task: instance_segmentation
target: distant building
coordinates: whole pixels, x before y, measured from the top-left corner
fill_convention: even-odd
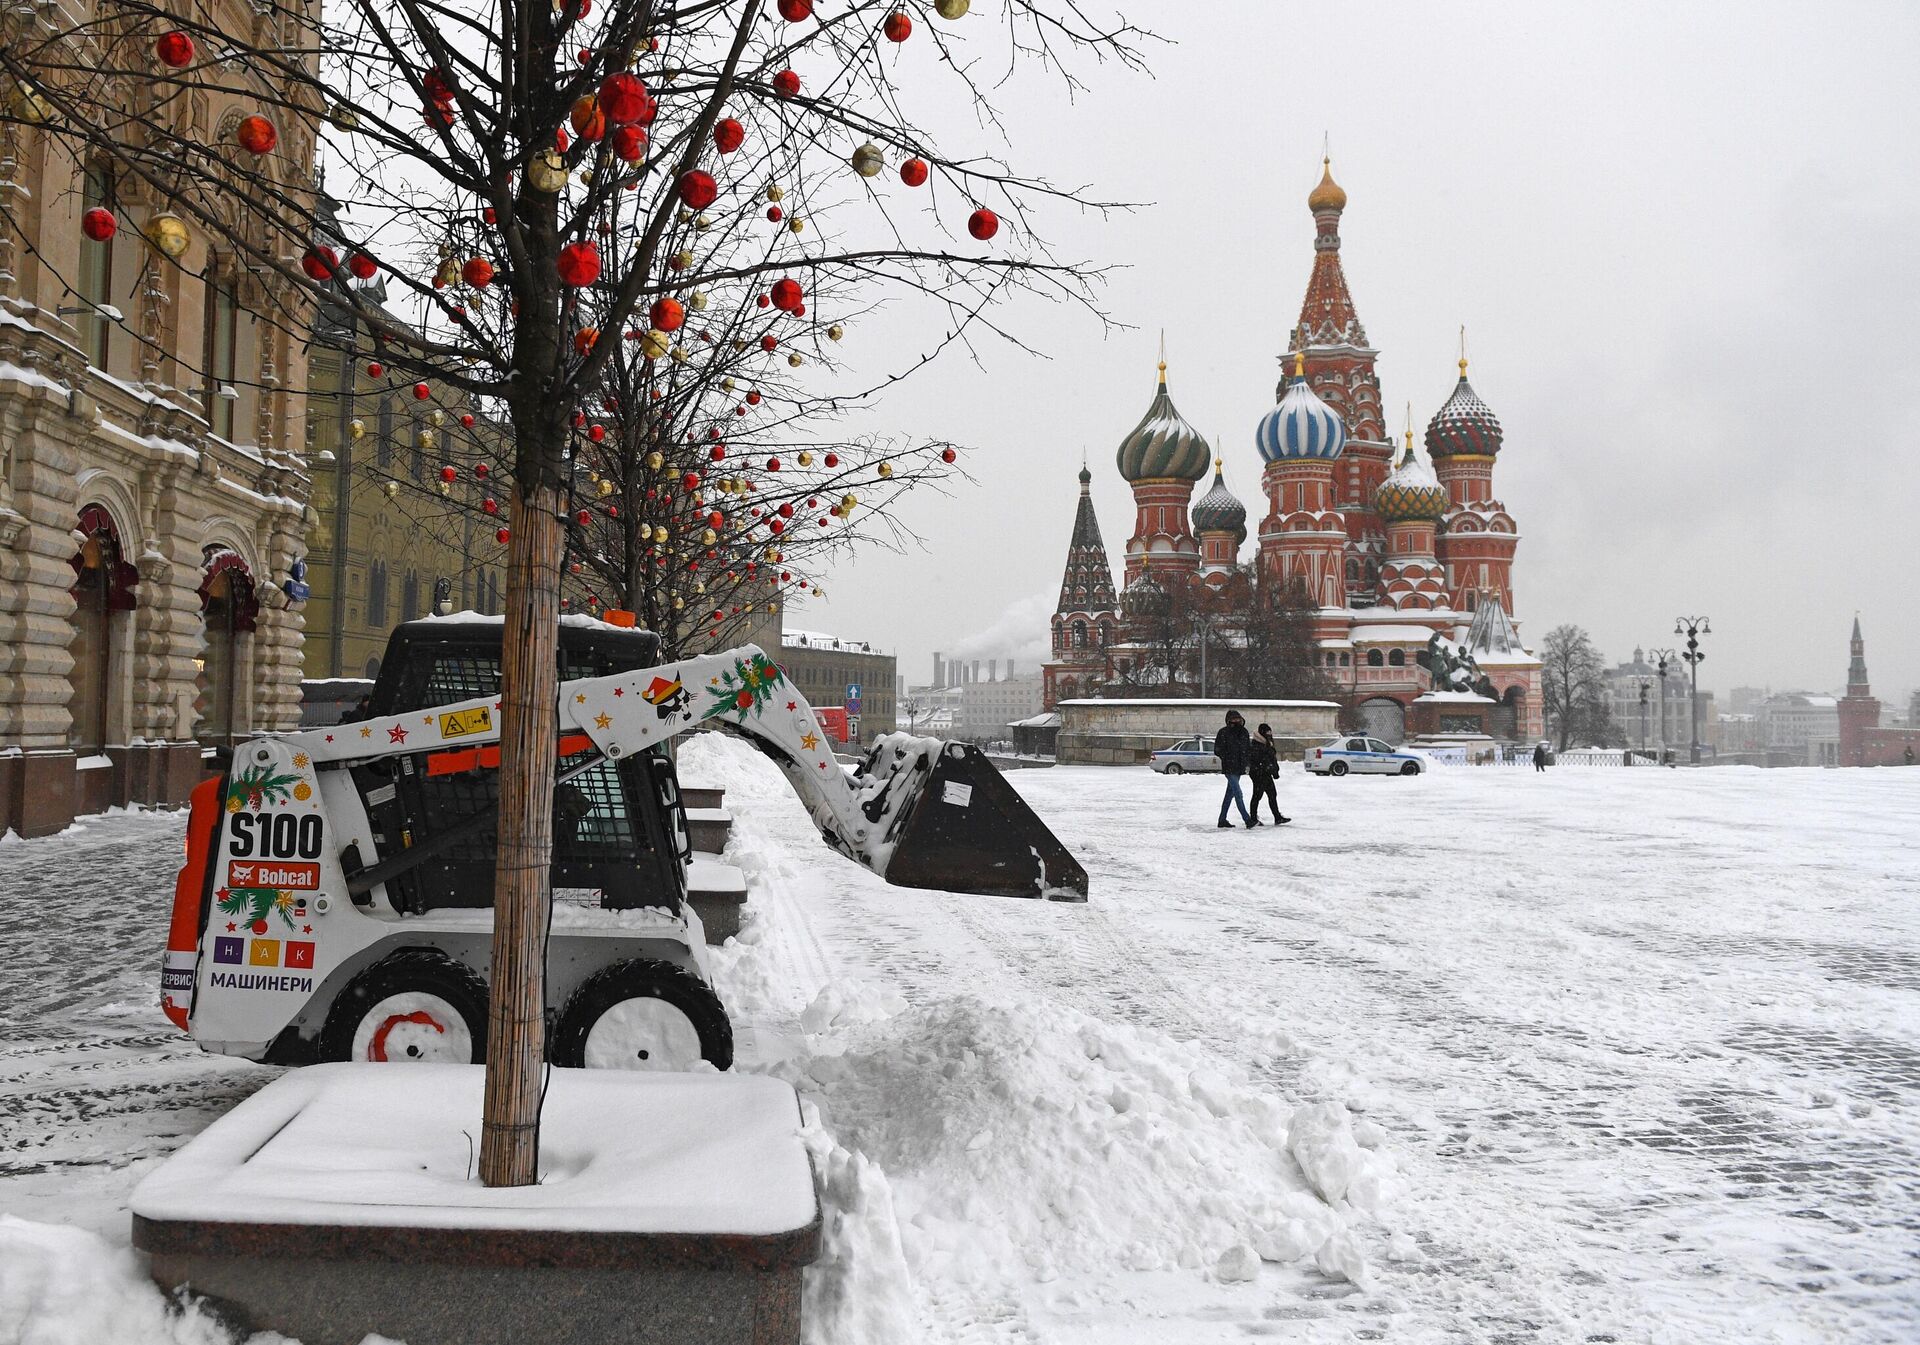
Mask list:
[[[1770,765],[1809,765],[1809,744],[1837,743],[1839,734],[1838,700],[1832,696],[1801,692],[1782,692],[1770,696],[1761,705],[1759,712],[1763,741]],[[1817,746],[1813,751],[1813,760],[1817,762],[1819,754]]]
[[[961,729],[968,737],[982,739],[1009,738],[1014,723],[1040,713],[1044,702],[1044,680],[1039,672],[1024,677],[974,682],[963,687]]]
[[[1604,674],[1612,722],[1625,746],[1657,752],[1661,747],[1686,748],[1690,734],[1687,679],[1670,663],[1664,685],[1656,665],[1648,662],[1643,649],[1636,647],[1630,660],[1607,670]],[[1714,722],[1711,693],[1702,692],[1699,723],[1703,742],[1710,741],[1709,728]]]
[[[1864,641],[1857,616],[1852,629],[1847,693],[1837,704],[1838,733],[1837,764],[1844,766],[1910,765],[1920,761],[1920,728],[1880,728],[1880,702],[1872,696],[1864,656]]]
[[[867,642],[843,639],[832,635],[805,631],[781,632],[779,662],[788,676],[815,708],[844,707],[859,723],[857,742],[869,742],[877,734],[891,732],[896,728],[895,678],[896,664],[895,655],[883,653]],[[859,688],[858,710],[850,702],[849,688]]]

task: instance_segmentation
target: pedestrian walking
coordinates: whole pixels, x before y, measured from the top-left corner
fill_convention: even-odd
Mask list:
[[[1536,744],[1532,757],[1533,765],[1537,772],[1543,772],[1547,769],[1548,759],[1547,747],[1543,741]]]
[[[1260,826],[1259,810],[1262,799],[1268,803],[1275,824],[1287,824],[1291,819],[1280,813],[1275,786],[1279,770],[1279,757],[1269,724],[1261,723],[1249,747],[1249,772],[1253,782],[1254,792],[1251,826]]]
[[[1231,828],[1228,813],[1229,804],[1237,805],[1244,823],[1249,828],[1258,825],[1249,815],[1241,784],[1241,778],[1248,770],[1250,751],[1250,737],[1242,715],[1236,710],[1228,710],[1225,725],[1216,737],[1214,750],[1226,777],[1226,788],[1221,805],[1218,828]]]

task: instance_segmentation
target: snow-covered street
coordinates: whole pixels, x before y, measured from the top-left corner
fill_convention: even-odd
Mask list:
[[[1920,1328],[1920,772],[1445,768],[1416,779],[1282,777],[1285,829],[1216,831],[1217,779],[1159,777],[1143,769],[1057,768],[1009,775],[1091,873],[1090,905],[1050,905],[896,890],[826,852],[775,771],[742,745],[707,735],[685,750],[686,779],[728,785],[737,861],[756,886],[746,935],[716,958],[746,1067],[789,1077],[819,1115],[814,1141],[829,1203],[828,1258],[809,1281],[809,1316],[821,1341],[934,1340],[1909,1341]],[[52,840],[0,845],[0,1214],[93,1228],[124,1244],[126,1193],[151,1163],[272,1071],[196,1054],[153,1005],[180,819],[116,815]]]

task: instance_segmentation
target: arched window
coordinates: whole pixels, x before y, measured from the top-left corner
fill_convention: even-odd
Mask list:
[[[1379,667],[1384,665],[1383,653],[1378,649],[1368,650],[1366,657],[1366,666],[1371,667]]]
[[[1109,645],[1114,630],[1110,622],[1102,622],[1098,627],[1099,646],[1104,649]]]
[[[379,404],[378,418],[377,466],[384,469],[390,467],[393,455],[393,441],[395,430],[395,411],[391,399],[383,398]]]
[[[403,585],[402,621],[411,621],[420,615],[420,586],[416,574],[410,571],[406,574]]]
[[[1076,621],[1073,625],[1073,647],[1082,649],[1086,648],[1088,643],[1088,631],[1087,624],[1083,621]]]
[[[1351,666],[1351,655],[1347,652],[1341,652],[1339,656],[1339,663],[1341,667],[1346,667]]]
[[[1351,584],[1358,584],[1361,575],[1360,563],[1357,558],[1349,557],[1346,562],[1346,579]]]
[[[368,585],[367,622],[370,627],[383,628],[388,622],[387,567],[383,561],[375,561],[370,567]]]
[[[1475,611],[1477,606],[1477,595],[1470,590],[1466,596],[1466,610],[1470,613]]]
[[[125,641],[125,614],[137,605],[133,590],[138,581],[138,571],[124,561],[116,524],[103,506],[93,504],[80,511],[78,530],[85,538],[69,562],[77,576],[70,590],[75,603],[69,652],[72,656],[69,741],[78,753],[95,754],[107,744],[114,717],[111,712],[116,690],[113,670],[115,645]]]
[[[247,701],[243,692],[248,683],[250,640],[259,610],[254,581],[243,559],[229,548],[213,545],[207,547],[203,580],[198,589],[203,617],[205,640],[198,683],[196,736],[204,743],[231,745],[248,732]]]
[[[1404,666],[1406,661],[1404,651],[1397,648],[1389,651],[1387,661],[1390,666],[1399,667]]]
[[[230,259],[210,251],[203,276],[204,289],[202,405],[213,435],[232,441],[235,431],[235,409],[237,397],[222,394],[237,391],[238,308],[233,291]]]
[[[85,308],[77,321],[88,363],[104,371],[107,365],[112,324],[97,308],[111,303],[113,240],[100,243],[82,244],[77,293]],[[95,208],[114,209],[112,178],[107,168],[95,164],[84,172],[81,207],[83,211]]]

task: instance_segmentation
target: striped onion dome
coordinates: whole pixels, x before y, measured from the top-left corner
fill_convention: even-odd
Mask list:
[[[1466,374],[1467,362],[1463,359],[1459,362],[1460,378],[1451,396],[1430,421],[1425,434],[1425,443],[1429,454],[1436,458],[1460,455],[1495,456],[1503,441],[1503,431],[1495,414],[1470,386]]]
[[[1210,446],[1173,406],[1166,384],[1166,364],[1159,365],[1159,382],[1156,394],[1142,420],[1120,445],[1117,454],[1118,471],[1129,483],[1153,479],[1200,480],[1213,456]]]
[[[1422,520],[1438,522],[1452,503],[1447,491],[1440,485],[1432,468],[1415,453],[1409,428],[1405,448],[1393,471],[1383,481],[1374,494],[1375,509],[1386,523],[1392,523]]]
[[[1270,462],[1286,459],[1311,459],[1334,460],[1342,454],[1348,432],[1340,416],[1314,393],[1297,368],[1296,374],[1278,405],[1263,417],[1256,430],[1256,445],[1263,459]]]
[[[1246,509],[1243,503],[1228,490],[1224,482],[1222,464],[1216,459],[1216,474],[1212,487],[1191,509],[1192,527],[1197,536],[1212,533],[1233,533],[1237,545],[1246,540]]]

